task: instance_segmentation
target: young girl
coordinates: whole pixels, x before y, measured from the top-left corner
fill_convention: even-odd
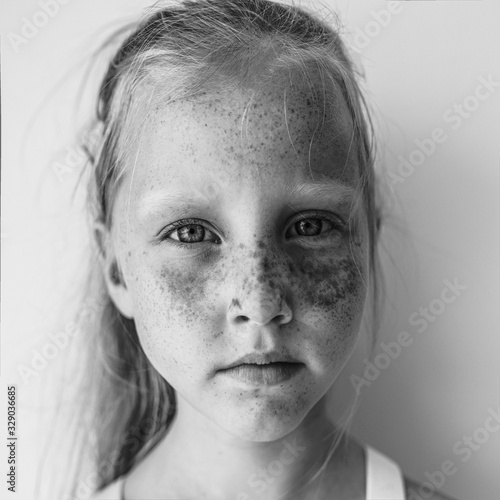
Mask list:
[[[81,404],[95,416],[88,423],[88,443],[95,466],[93,499],[327,500],[395,500],[445,497],[406,480],[395,462],[350,437],[346,431],[354,404],[345,410],[344,424],[335,424],[329,415],[330,389],[353,352],[363,320],[375,339],[379,296],[377,284],[377,239],[381,225],[370,120],[352,63],[337,32],[301,9],[264,0],[193,0],[167,7],[158,4],[122,45],[111,62],[100,88],[95,129],[99,131],[98,143],[88,147],[91,173],[89,205],[101,273],[102,301],[89,339],[88,399]],[[80,499],[78,479],[71,497]]]

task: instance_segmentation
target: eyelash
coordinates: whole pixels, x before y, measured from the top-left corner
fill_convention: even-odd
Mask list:
[[[308,213],[299,219],[294,221],[287,230],[285,234],[298,223],[305,220],[312,219],[316,219],[328,222],[333,226],[331,228],[317,235],[313,235],[309,236],[299,235],[295,238],[306,242],[312,242],[324,239],[331,237],[331,233],[336,232],[345,233],[346,229],[347,231],[346,224],[339,217],[327,216],[319,212],[311,212],[313,213]]]
[[[159,236],[160,242],[170,239],[170,243],[180,248],[185,248],[192,249],[194,245],[204,243],[213,243],[220,244],[221,240],[209,226],[205,221],[198,219],[183,219],[170,224]],[[306,236],[302,235],[295,236],[296,240],[310,242],[328,238],[334,232],[338,232],[343,233],[347,230],[346,223],[338,217],[329,216],[316,212],[312,212],[305,215],[299,219],[293,221],[286,231],[285,234],[297,223],[308,219],[316,219],[323,220],[332,224],[331,228],[317,235]],[[190,243],[181,242],[169,237],[176,230],[187,225],[197,225],[202,226],[205,230],[214,234],[216,241],[205,241]]]
[[[217,244],[220,244],[220,238],[215,234],[213,230],[208,227],[208,223],[202,223],[203,221],[199,219],[183,219],[170,224],[165,231],[160,234],[159,239],[160,242],[170,239],[170,243],[175,245],[181,248],[188,248],[192,249],[195,244],[206,243],[213,243],[210,241],[206,241],[190,243],[187,243],[175,240],[173,238],[168,238],[170,234],[179,229],[185,226],[190,225],[198,225],[203,227],[207,231],[213,233],[216,238]]]

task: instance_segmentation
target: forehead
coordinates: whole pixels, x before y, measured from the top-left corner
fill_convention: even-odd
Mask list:
[[[331,86],[327,89],[307,83],[300,84],[286,82],[261,89],[243,89],[231,92],[217,91],[156,106],[141,106],[136,122],[142,125],[136,128],[137,145],[133,160],[134,182],[142,190],[152,189],[152,184],[169,178],[169,182],[203,182],[204,178],[221,176],[239,183],[259,179],[261,186],[266,186],[280,178],[291,184],[307,180],[317,182],[332,179],[355,187],[359,176],[356,152],[353,142],[353,123],[344,99],[338,89]]]

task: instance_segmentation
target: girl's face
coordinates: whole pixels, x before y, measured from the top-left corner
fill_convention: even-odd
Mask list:
[[[352,124],[343,100],[327,105],[301,85],[280,90],[265,90],[228,95],[216,93],[145,111],[137,128],[138,144],[114,205],[111,239],[126,286],[107,283],[113,298],[123,314],[134,319],[142,347],[155,368],[190,406],[230,434],[253,441],[274,441],[294,430],[331,386],[354,348],[364,307],[367,284],[367,227],[363,209],[351,210],[359,176],[354,148],[351,142]],[[246,354],[272,352],[290,356],[301,364],[286,381],[243,381],[222,370]],[[347,228],[347,218],[352,217],[353,228]]]

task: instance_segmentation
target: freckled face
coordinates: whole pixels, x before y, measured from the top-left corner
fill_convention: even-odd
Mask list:
[[[188,404],[229,433],[254,441],[276,440],[294,430],[330,387],[351,354],[356,340],[365,300],[367,278],[367,226],[362,210],[351,213],[351,191],[359,178],[353,151],[349,157],[351,126],[344,102],[326,106],[304,87],[280,89],[228,95],[212,94],[149,111],[141,135],[132,176],[131,166],[118,193],[114,207],[113,237],[119,250],[120,264],[134,304],[134,318],[140,341],[150,361]],[[276,385],[251,385],[238,381],[219,371],[247,353],[273,351],[290,354],[304,367],[294,378]],[[350,230],[345,222],[350,214],[358,222]]]

